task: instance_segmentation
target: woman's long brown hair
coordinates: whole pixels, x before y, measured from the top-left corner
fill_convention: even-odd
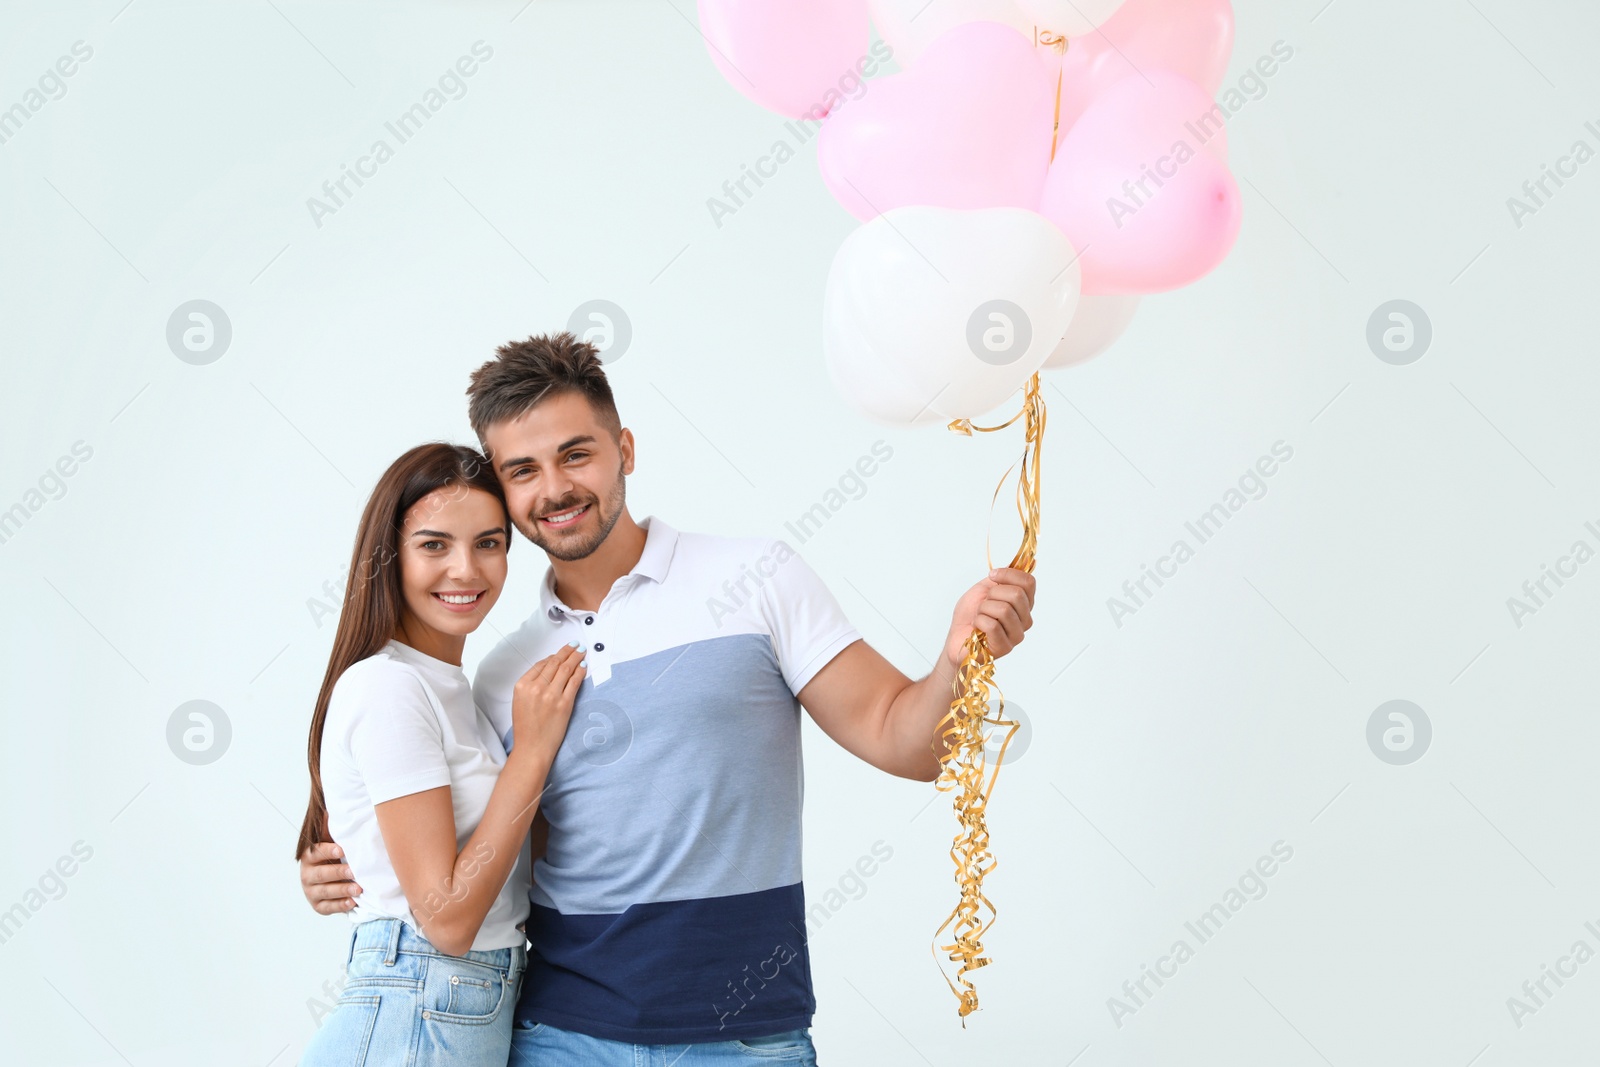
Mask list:
[[[378,652],[398,632],[405,610],[399,555],[400,534],[406,514],[419,501],[439,489],[453,487],[481,489],[492,494],[505,507],[505,495],[487,459],[473,448],[433,441],[411,449],[393,462],[376,484],[361,517],[330,658],[313,712],[308,745],[311,787],[308,808],[298,839],[295,857],[298,861],[314,844],[331,840],[320,770],[323,733],[330,696],[339,678],[349,666]],[[508,510],[506,514],[506,544],[509,549],[512,526]]]

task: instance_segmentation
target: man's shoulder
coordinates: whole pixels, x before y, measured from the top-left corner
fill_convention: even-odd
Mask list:
[[[481,692],[484,686],[509,685],[541,657],[541,650],[557,631],[557,624],[536,610],[509,634],[504,634],[480,660],[474,675],[474,691]]]

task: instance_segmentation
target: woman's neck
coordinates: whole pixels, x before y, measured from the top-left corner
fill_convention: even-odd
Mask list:
[[[466,637],[444,632],[420,622],[413,617],[409,616],[402,620],[392,638],[424,654],[459,667],[461,663]]]

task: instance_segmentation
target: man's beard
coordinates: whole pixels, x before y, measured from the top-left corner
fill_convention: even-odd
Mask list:
[[[546,514],[557,514],[589,503],[596,520],[593,532],[585,537],[572,537],[561,533],[547,534],[540,519],[535,517],[528,520],[531,526],[520,527],[525,536],[553,558],[569,562],[586,558],[599,548],[608,536],[624,510],[625,496],[625,479],[620,470],[606,502],[577,499],[567,501],[550,508]],[[590,522],[587,515],[582,522]]]

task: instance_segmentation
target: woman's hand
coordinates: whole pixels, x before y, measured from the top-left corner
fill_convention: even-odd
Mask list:
[[[514,685],[512,704],[512,749],[498,777],[483,816],[464,848],[458,848],[450,786],[441,786],[376,804],[375,814],[393,869],[422,932],[437,949],[451,956],[469,951],[491,906],[509,876],[516,858],[529,850],[529,829],[538,811],[551,763],[564,737],[584,674],[582,651],[567,645],[529,669]]]
[[[515,684],[512,703],[512,750],[527,748],[552,757],[559,747],[566,732],[578,692],[586,672],[583,652],[569,644],[529,668]]]

